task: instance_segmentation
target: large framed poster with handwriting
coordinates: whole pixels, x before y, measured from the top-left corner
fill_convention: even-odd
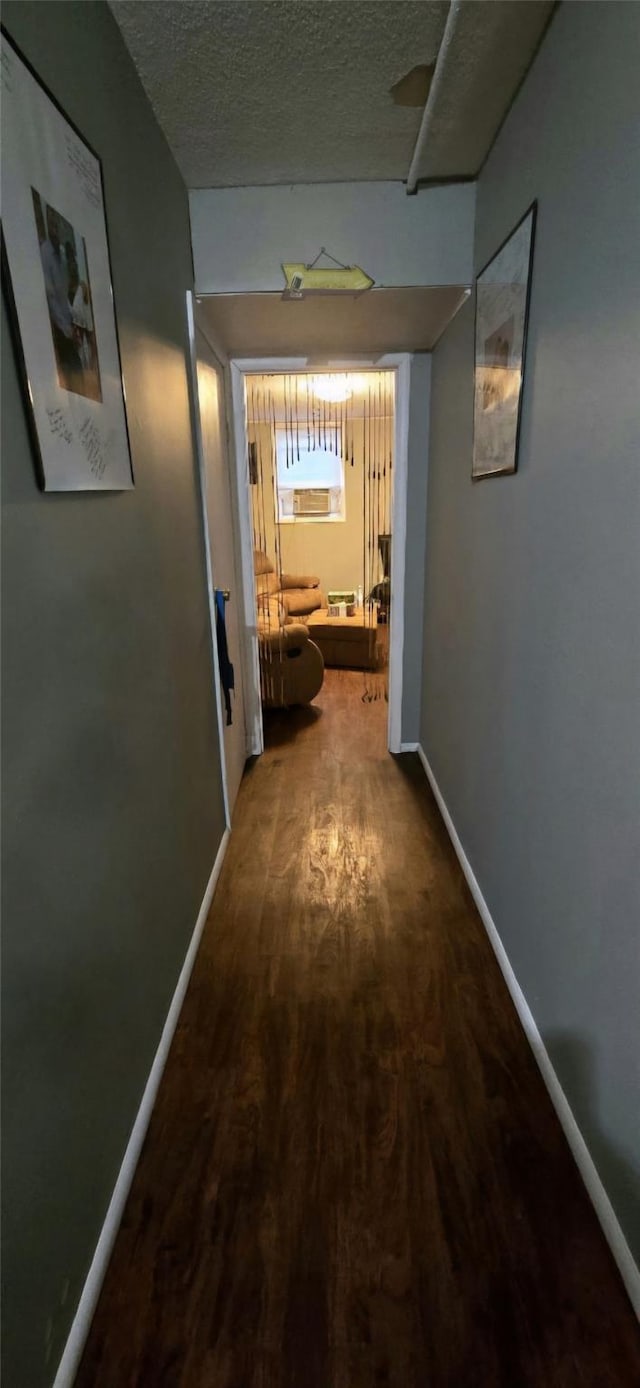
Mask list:
[[[39,482],[46,491],[121,490],[134,486],[113,298],[101,162],[3,30],[2,35],[2,114],[3,120],[2,213],[3,272],[35,450]]]

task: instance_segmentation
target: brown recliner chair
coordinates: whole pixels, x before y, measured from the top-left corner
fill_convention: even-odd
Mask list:
[[[291,607],[304,607],[304,616],[325,604],[316,579],[283,575],[280,580],[267,556],[260,551],[254,551],[254,557],[262,702],[266,708],[279,708],[310,703],[322,687],[324,675],[324,662],[320,650],[311,639],[304,621],[298,621],[291,611]]]
[[[269,627],[265,618],[258,616],[258,630],[260,657],[261,691],[263,705],[268,708],[281,708],[310,703],[318,693],[324,680],[324,661],[318,646],[310,639],[307,627],[302,623],[293,622]]]

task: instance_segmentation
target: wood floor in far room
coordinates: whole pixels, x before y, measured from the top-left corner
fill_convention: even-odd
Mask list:
[[[78,1379],[79,1388],[626,1388],[640,1383],[638,1326],[538,1073],[416,756],[393,759],[384,750],[385,702],[362,703],[363,676],[330,670],[316,707],[270,718],[265,756],[247,772],[238,799],[230,846]]]

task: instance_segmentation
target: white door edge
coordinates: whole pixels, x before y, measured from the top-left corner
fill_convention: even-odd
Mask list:
[[[211,642],[213,679],[215,696],[225,823],[227,830],[231,828],[225,749],[223,710],[216,628],[215,603],[211,549],[207,512],[206,473],[199,403],[197,375],[197,361],[195,337],[194,298],[192,291],[186,290],[186,302],[189,351],[188,381],[194,427],[205,554],[206,576]]]
[[[245,713],[248,756],[260,755],[264,748],[258,640],[253,551],[253,537],[249,487],[247,430],[244,379],[245,372],[232,360],[230,364],[232,393],[233,449],[235,460],[235,485],[240,545],[240,568],[242,628],[242,647]]]

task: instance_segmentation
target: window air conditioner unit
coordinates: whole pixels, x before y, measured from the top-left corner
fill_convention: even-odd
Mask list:
[[[318,516],[331,514],[331,488],[315,489],[294,489],[294,516]]]

